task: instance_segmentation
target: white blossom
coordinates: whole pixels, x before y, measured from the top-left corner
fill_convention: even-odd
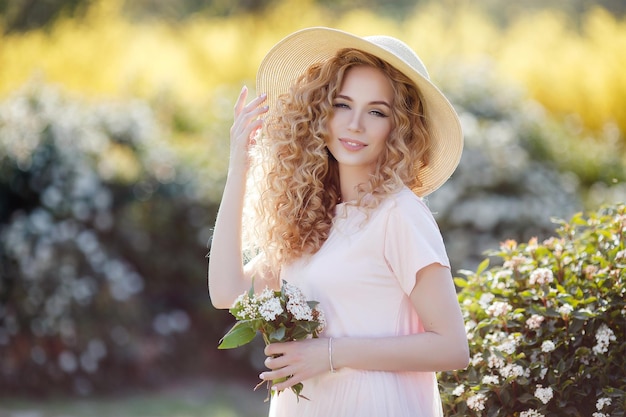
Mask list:
[[[497,301],[490,305],[487,309],[487,313],[493,317],[503,316],[505,315],[512,310],[512,306],[506,302],[498,301]]]
[[[324,312],[320,309],[319,308],[315,308],[314,310],[313,308],[313,320],[314,320],[319,323],[318,329],[318,333],[320,333],[325,329],[327,324]]]
[[[480,306],[484,309],[487,309],[495,297],[495,295],[491,293],[483,293],[480,298],[478,302]]]
[[[504,359],[494,354],[490,354],[488,361],[488,364],[489,368],[494,368],[499,369],[504,367],[505,363]]]
[[[553,397],[553,391],[551,387],[544,388],[540,385],[537,385],[537,387],[534,394],[536,398],[537,398],[545,404],[547,404]]]
[[[554,343],[553,342],[549,340],[544,340],[541,346],[541,348],[542,352],[547,353],[554,351],[556,347]]]
[[[274,295],[274,291],[270,289],[270,288],[266,286],[263,290],[262,292],[255,296],[256,300],[258,303],[262,303],[275,297]]]
[[[471,409],[475,411],[481,411],[485,409],[485,405],[487,398],[483,393],[479,393],[470,397],[466,400],[467,406]]]
[[[592,415],[592,417],[610,417],[607,414],[599,412],[594,412]]]
[[[511,335],[508,338],[495,348],[498,350],[509,355],[513,354],[515,352],[519,340],[519,336]]]
[[[512,364],[508,364],[499,369],[500,374],[505,378],[513,377],[517,378],[518,377],[530,377],[530,369],[525,369],[520,365]]]
[[[611,400],[611,399],[607,397],[602,397],[604,398],[599,398],[596,404],[596,407],[598,411],[602,410],[605,406],[610,406],[612,401]]]
[[[594,353],[598,354],[602,354],[608,352],[608,347],[611,341],[615,341],[616,339],[614,332],[605,324],[603,323],[597,331],[596,335],[596,339],[597,343],[592,349]]]
[[[313,316],[312,311],[305,299],[294,298],[290,298],[287,302],[286,306],[288,311],[292,314],[296,320],[313,320]]]
[[[529,410],[521,412],[520,415],[520,417],[544,417],[544,414],[540,413],[534,409],[529,409]]]
[[[457,396],[461,396],[464,393],[465,389],[464,385],[460,384],[459,386],[458,384],[452,392],[453,395],[459,397]]]
[[[515,255],[517,256],[513,256],[510,260],[505,261],[503,265],[504,268],[517,269],[517,268],[525,263],[527,263],[530,259],[527,257],[519,255]]]
[[[239,311],[235,315],[236,318],[242,320],[250,319],[254,319],[258,317],[257,314],[258,313],[257,308],[254,297],[249,297],[248,293],[244,293],[236,298],[233,308],[239,307]]]
[[[472,366],[476,366],[483,362],[483,356],[481,352],[478,352],[472,357],[470,362]]]
[[[283,309],[279,298],[273,297],[268,299],[261,304],[258,309],[259,313],[263,318],[264,320],[268,321],[272,321],[279,315],[283,313]]]
[[[530,274],[529,283],[531,285],[537,284],[541,285],[546,284],[553,282],[554,278],[552,270],[547,268],[538,268]]]
[[[482,380],[482,383],[485,384],[490,384],[495,385],[499,384],[500,381],[498,376],[496,375],[485,375]]]
[[[533,330],[540,328],[540,327],[542,323],[545,319],[545,317],[540,315],[534,314],[530,317],[530,318],[526,320],[526,325],[528,329]]]
[[[566,317],[570,315],[573,310],[573,308],[570,304],[566,303],[565,303],[556,310],[561,314],[561,315]]]

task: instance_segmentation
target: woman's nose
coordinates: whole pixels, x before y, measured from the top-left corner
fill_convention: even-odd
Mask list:
[[[357,113],[359,112],[354,112],[347,128],[351,131],[357,132],[361,132],[362,130],[362,122],[360,114]]]

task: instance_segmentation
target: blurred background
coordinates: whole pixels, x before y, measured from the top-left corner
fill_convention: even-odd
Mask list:
[[[225,177],[229,130],[235,98],[244,83],[253,89],[256,68],[269,48],[292,31],[309,26],[332,26],[361,35],[386,34],[401,38],[420,54],[434,81],[452,101],[461,118],[467,143],[459,169],[448,183],[427,199],[443,231],[454,270],[474,269],[485,253],[507,239],[546,238],[552,234],[553,220],[610,203],[626,201],[626,3],[621,0],[528,0],[523,2],[451,0],[350,1],[346,0],[0,0],[0,416],[261,416],[266,414],[265,392],[252,392],[263,360],[259,343],[229,351],[217,351],[217,342],[234,321],[227,312],[212,309],[206,285],[208,244]]]

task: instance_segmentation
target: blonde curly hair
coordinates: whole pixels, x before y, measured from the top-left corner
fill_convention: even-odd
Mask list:
[[[252,165],[250,187],[254,187],[255,203],[247,230],[248,245],[264,255],[266,266],[277,276],[281,265],[318,251],[328,237],[332,224],[336,206],[341,197],[337,162],[327,149],[328,123],[333,113],[333,102],[348,71],[355,66],[369,66],[380,69],[390,81],[394,92],[392,107],[392,130],[369,181],[359,186],[359,198],[355,204],[371,209],[377,206],[385,195],[397,191],[404,185],[412,189],[420,186],[418,171],[428,163],[429,137],[425,120],[423,105],[418,89],[405,75],[377,57],[355,49],[343,49],[327,61],[313,65],[293,83],[289,91],[278,99],[277,107],[265,124],[265,129],[258,139]],[[364,195],[374,197],[363,200]]]

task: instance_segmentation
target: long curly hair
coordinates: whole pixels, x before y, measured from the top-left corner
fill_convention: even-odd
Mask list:
[[[327,61],[313,65],[293,83],[289,91],[278,99],[276,109],[266,121],[264,131],[258,139],[253,160],[253,179],[248,185],[255,188],[255,203],[251,223],[248,228],[249,245],[264,254],[266,264],[276,277],[281,266],[303,256],[316,253],[328,237],[334,217],[335,207],[340,199],[339,171],[337,162],[327,149],[328,123],[333,113],[333,102],[348,71],[355,66],[370,66],[380,69],[390,80],[394,94],[391,113],[392,129],[375,169],[368,182],[359,186],[357,204],[368,209],[375,208],[387,194],[397,191],[404,185],[414,189],[419,186],[418,171],[428,163],[429,137],[424,117],[423,104],[417,87],[405,75],[377,57],[355,49],[343,49]]]

